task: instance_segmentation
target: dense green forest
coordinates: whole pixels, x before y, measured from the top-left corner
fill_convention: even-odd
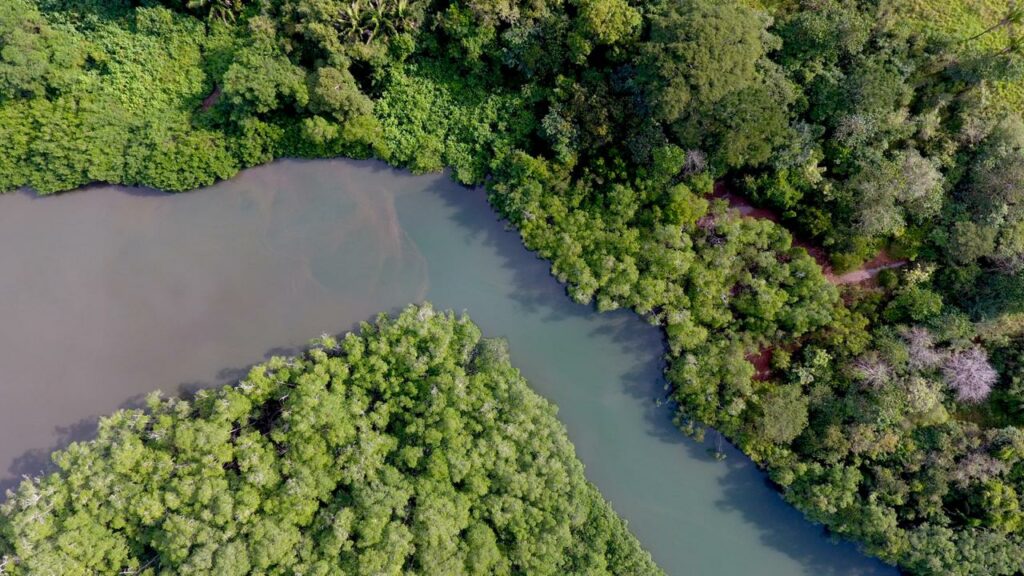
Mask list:
[[[301,357],[276,357],[254,368],[239,385],[200,392],[192,400],[149,398],[147,410],[124,410],[103,421],[97,440],[74,444],[54,457],[61,470],[36,482],[25,481],[0,509],[0,555],[5,574],[133,574],[148,575],[341,574],[538,575],[661,574],[622,522],[588,481],[552,405],[536,395],[510,363],[504,341],[485,339],[468,318],[437,312],[428,305],[410,307],[393,319],[383,315],[342,338],[322,337]]]
[[[186,191],[280,156],[372,156],[421,172],[450,167],[459,182],[485,185],[494,206],[519,229],[526,245],[548,259],[574,299],[606,310],[628,306],[666,330],[669,380],[679,426],[693,435],[712,425],[765,468],[787,500],[838,535],[856,540],[868,552],[915,574],[1019,574],[1024,548],[1024,157],[1021,87],[1024,83],[1024,5],[971,0],[826,0],[745,2],[737,0],[121,0],[9,0],[0,7],[0,189],[28,186],[48,194],[99,180]],[[910,263],[865,285],[835,287],[791,233],[823,249],[836,272],[855,268],[881,252]],[[716,181],[779,213],[781,224],[737,217],[710,194]]]

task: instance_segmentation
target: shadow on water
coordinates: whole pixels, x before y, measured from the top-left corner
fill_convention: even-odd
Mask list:
[[[5,494],[9,490],[15,489],[22,479],[43,475],[55,471],[56,467],[51,459],[51,455],[54,451],[64,449],[74,442],[86,441],[95,438],[98,427],[98,417],[81,419],[79,422],[66,426],[59,426],[55,428],[55,434],[58,439],[51,448],[29,450],[14,459],[5,475],[0,477],[0,494]]]
[[[31,188],[20,188],[13,193],[29,197],[33,200],[44,201],[55,201],[55,199],[74,194],[87,194],[94,190],[101,189],[105,189],[113,187],[120,192],[128,196],[144,198],[164,197],[173,196],[177,194],[184,194],[188,192],[168,192],[146,187],[134,186],[113,185],[101,183],[91,183],[72,190],[51,194],[40,194],[35,190]]]
[[[715,430],[708,429],[704,443],[688,437],[673,422],[675,404],[667,399],[664,355],[651,359],[651,329],[659,331],[657,345],[666,352],[663,333],[627,309],[604,313],[615,320],[593,329],[592,334],[609,336],[639,361],[622,376],[623,391],[643,405],[646,435],[684,451],[693,459],[725,469],[720,481],[723,496],[714,503],[718,510],[740,514],[747,523],[755,527],[762,543],[800,562],[809,574],[837,576],[895,574],[892,567],[862,554],[851,541],[833,541],[822,526],[811,523],[785,501],[763,472]],[[553,322],[573,318],[588,318],[597,313],[594,306],[574,303],[563,285],[551,275],[549,263],[524,247],[517,231],[499,217],[490,206],[482,189],[470,189],[450,183],[431,188],[455,214],[454,218],[466,231],[466,242],[484,242],[498,253],[503,268],[512,274],[514,300],[530,313],[543,315],[545,321]],[[717,448],[726,454],[726,460],[717,461],[714,454]],[[496,219],[505,226],[494,225]]]
[[[550,264],[535,253],[525,248],[517,231],[506,221],[500,218],[487,201],[485,191],[481,188],[468,188],[448,181],[429,188],[429,192],[439,197],[454,214],[453,219],[464,230],[466,243],[480,242],[499,255],[501,268],[512,273],[514,291],[510,297],[528,313],[535,314],[543,312],[545,321],[558,321],[573,317],[586,317],[593,314],[593,309],[573,302],[562,285],[552,277]]]
[[[719,447],[727,458],[717,464],[727,469],[721,480],[722,497],[714,503],[719,510],[740,513],[746,521],[758,528],[760,540],[766,545],[781,551],[806,567],[807,573],[824,576],[848,576],[889,575],[897,573],[894,568],[875,559],[864,556],[852,541],[831,538],[824,527],[810,522],[795,508],[784,501],[781,495],[769,481],[763,471],[757,468],[743,453],[713,430],[709,430],[702,444],[686,437],[683,444],[693,458],[714,461],[714,450]],[[810,539],[818,539],[817,545],[811,545]]]
[[[57,470],[51,456],[56,452],[67,449],[73,443],[91,441],[97,437],[100,420],[110,415],[107,414],[82,419],[72,424],[54,427],[54,435],[56,439],[49,448],[28,450],[14,459],[5,474],[0,475],[0,503],[5,499],[7,491],[16,489],[23,479],[47,475]],[[275,357],[292,357],[304,353],[308,346],[273,347],[264,353],[261,361],[242,367],[226,367],[218,370],[213,380],[184,382],[170,387],[173,396],[189,399],[201,390],[228,385],[233,385],[246,377],[254,366],[264,363]],[[147,394],[138,394],[120,403],[114,411],[145,409]],[[333,335],[340,337],[349,332],[358,330],[362,323],[375,321],[376,315],[356,322],[344,330]],[[385,313],[393,316],[399,313],[403,307],[397,307]],[[154,390],[162,390],[159,386]]]
[[[467,244],[479,244],[488,248],[497,256],[499,268],[511,274],[512,288],[508,297],[521,307],[523,313],[541,316],[543,321],[553,323],[573,318],[584,319],[592,318],[596,312],[593,307],[575,303],[567,292],[565,286],[553,277],[550,263],[532,251],[526,249],[518,232],[510,223],[499,216],[489,203],[482,187],[469,188],[450,179],[450,172],[445,170],[444,177],[421,193],[433,195],[442,200],[445,207],[452,211],[452,219],[464,233],[463,242]],[[594,329],[594,335],[600,333],[610,336],[630,352],[649,351],[649,327],[633,322],[634,315],[631,311],[619,310],[605,315],[619,318],[617,322],[604,324]],[[355,161],[358,165],[370,167],[372,173],[384,173],[410,178],[407,172],[390,167],[378,161]],[[660,375],[661,369],[656,367],[656,373]],[[400,311],[400,306],[391,312]]]
[[[93,416],[68,425],[56,426],[54,435],[57,439],[50,448],[29,450],[14,459],[8,469],[6,474],[0,477],[0,502],[4,499],[8,490],[16,489],[17,485],[25,478],[35,477],[51,473],[57,470],[52,458],[52,454],[57,451],[67,449],[72,443],[93,440],[97,435],[100,416]],[[145,395],[138,395],[130,398],[118,406],[118,410],[133,409],[139,409],[145,407]]]

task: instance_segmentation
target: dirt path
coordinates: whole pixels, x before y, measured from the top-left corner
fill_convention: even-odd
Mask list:
[[[826,252],[820,246],[814,245],[798,237],[792,233],[794,246],[803,247],[815,260],[821,268],[824,275],[829,282],[835,285],[861,284],[872,280],[883,270],[899,268],[909,262],[894,258],[883,250],[872,259],[857,269],[840,274],[834,272]],[[764,219],[779,223],[780,219],[779,215],[773,211],[768,209],[755,207],[744,197],[728,189],[723,182],[717,182],[712,197],[726,200],[731,208],[744,217],[759,219]]]
[[[824,249],[793,234],[793,244],[804,248],[815,260],[821,268],[826,279],[834,285],[850,285],[867,283],[871,281],[883,270],[898,268],[907,264],[906,260],[896,259],[883,251],[857,269],[840,274],[835,273]],[[726,200],[730,208],[743,217],[769,220],[780,224],[780,216],[772,210],[755,207],[744,197],[730,190],[721,182],[717,182],[712,197]],[[754,381],[765,381],[772,377],[771,363],[775,349],[769,346],[747,355],[746,359],[753,365],[755,372],[753,377]]]
[[[898,268],[908,264],[906,260],[895,259],[885,252],[883,250],[872,260],[864,264],[856,270],[837,275],[829,271],[825,276],[834,284],[858,284],[872,279],[885,270]]]

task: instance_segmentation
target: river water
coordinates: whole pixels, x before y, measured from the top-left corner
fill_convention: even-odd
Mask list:
[[[376,162],[336,161],[283,161],[244,172],[234,179],[195,193],[172,195],[105,185],[45,199],[21,192],[0,198],[0,487],[10,487],[20,475],[40,473],[52,449],[93,434],[97,416],[138,403],[152,389],[173,393],[234,381],[250,365],[270,355],[290,353],[321,332],[345,332],[376,313],[426,299],[439,308],[466,310],[486,335],[507,338],[513,362],[539,393],[556,403],[587,474],[669,575],[811,575],[896,574],[893,570],[863,556],[847,543],[836,545],[782,501],[748,460],[731,448],[726,462],[716,462],[704,446],[686,438],[671,425],[669,409],[654,402],[663,395],[660,332],[626,311],[603,315],[571,302],[544,263],[523,248],[517,235],[498,221],[481,192],[457,186],[444,175],[411,176]]]

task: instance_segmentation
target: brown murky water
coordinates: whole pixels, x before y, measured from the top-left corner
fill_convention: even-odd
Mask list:
[[[411,176],[374,163],[337,160],[317,162],[286,161],[247,171],[231,181],[189,194],[170,195],[107,186],[44,199],[15,193],[0,198],[0,487],[44,468],[51,448],[91,435],[98,416],[135,403],[154,388],[171,393],[235,380],[244,368],[270,354],[289,352],[322,332],[343,332],[376,313],[428,298],[438,307],[467,311],[487,335],[507,337],[513,360],[537,391],[555,403],[590,477],[668,574],[770,576],[895,573],[857,553],[850,544],[835,546],[765,485],[763,475],[734,450],[723,464],[710,459],[704,446],[688,440],[671,425],[669,407],[659,407],[663,346],[659,331],[628,312],[600,314],[571,302],[548,272],[547,264],[522,248],[517,235],[498,222],[481,193],[456,186],[443,175]]]

